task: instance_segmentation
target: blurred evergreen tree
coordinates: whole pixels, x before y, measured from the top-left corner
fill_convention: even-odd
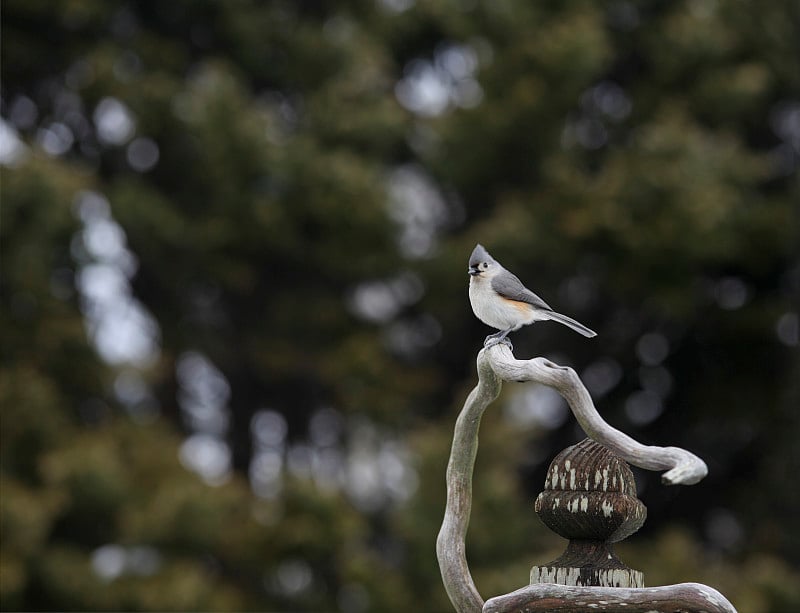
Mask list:
[[[782,612],[797,606],[798,492],[785,487],[798,469],[798,342],[797,179],[800,88],[797,58],[798,8],[793,2],[475,2],[463,1],[241,2],[8,1],[3,5],[2,331],[2,469],[0,595],[5,610],[449,610],[432,550],[443,507],[445,466],[454,416],[474,379],[473,359],[485,331],[471,315],[466,298],[465,258],[478,239],[547,300],[600,332],[593,342],[547,324],[515,335],[518,356],[550,355],[579,369],[609,420],[647,443],[684,445],[709,461],[711,476],[691,490],[663,489],[656,475],[636,474],[651,518],[623,552],[656,583],[697,580],[719,587],[741,610]],[[485,597],[525,584],[528,567],[561,549],[530,509],[551,455],[579,436],[560,403],[540,391],[511,386],[484,422],[469,545],[472,574]]]

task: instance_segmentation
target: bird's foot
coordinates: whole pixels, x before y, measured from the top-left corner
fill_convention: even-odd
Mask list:
[[[509,347],[509,348],[513,353],[513,345],[509,339],[505,336],[502,336],[497,334],[493,334],[486,337],[484,344],[484,349],[487,349],[495,345],[502,343]]]

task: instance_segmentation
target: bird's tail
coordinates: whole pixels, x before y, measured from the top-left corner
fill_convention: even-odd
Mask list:
[[[586,337],[590,338],[596,336],[597,333],[575,320],[569,317],[554,311],[548,313],[550,319],[563,324]]]

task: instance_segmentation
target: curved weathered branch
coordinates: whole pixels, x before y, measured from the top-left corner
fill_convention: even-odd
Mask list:
[[[484,602],[476,589],[466,561],[465,548],[465,538],[471,510],[473,469],[478,446],[478,432],[483,412],[500,393],[501,383],[488,361],[479,359],[483,352],[479,353],[478,366],[479,382],[468,396],[456,422],[451,452],[446,474],[447,488],[447,502],[443,521],[437,540],[437,556],[444,584],[449,597],[458,613],[478,613],[482,610]]]
[[[629,436],[607,424],[597,411],[587,390],[573,369],[561,366],[543,358],[536,358],[528,360],[517,360],[507,345],[497,344],[479,353],[478,361],[485,360],[500,379],[508,381],[534,381],[554,388],[565,398],[577,420],[588,437],[607,447],[632,465],[652,471],[666,470],[661,479],[667,485],[698,483],[707,473],[706,464],[696,455],[677,447],[663,447],[642,445]]]
[[[737,613],[730,602],[718,591],[706,585],[695,583],[685,583],[667,586],[644,588],[584,587],[549,584],[533,584],[511,593],[487,600],[482,613],[574,613],[578,611],[597,611],[607,613],[666,613],[676,611],[714,613]]]
[[[669,484],[694,484],[707,474],[706,465],[700,458],[680,448],[645,446],[607,424],[598,413],[588,392],[573,369],[557,365],[543,358],[516,360],[507,344],[498,344],[479,352],[477,362],[479,381],[466,400],[456,423],[447,473],[447,500],[444,518],[437,540],[437,556],[445,588],[457,613],[477,613],[483,610],[484,602],[475,586],[466,561],[465,540],[471,510],[473,469],[478,446],[478,432],[483,412],[499,394],[503,381],[533,381],[553,387],[565,398],[579,423],[589,437],[604,445],[631,464],[650,470],[667,470],[662,479]],[[589,589],[614,589],[618,598],[629,598],[623,592],[638,592],[643,588],[581,588],[558,586],[558,593],[600,593],[581,591]],[[513,594],[525,593],[529,599],[549,598],[547,590],[556,589],[551,585],[528,586]],[[735,611],[724,598],[711,588],[699,586],[726,603],[728,608],[708,608],[716,613]],[[545,610],[528,604],[528,612]],[[661,588],[645,588],[646,592]],[[499,603],[496,598],[489,603]]]

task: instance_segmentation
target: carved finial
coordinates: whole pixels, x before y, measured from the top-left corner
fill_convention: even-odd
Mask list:
[[[590,439],[585,440],[562,451],[552,462],[547,474],[544,491],[536,499],[535,510],[544,523],[552,530],[570,541],[565,552],[557,559],[543,566],[534,566],[531,571],[531,583],[557,583],[563,585],[621,587],[643,587],[643,574],[624,565],[612,551],[611,544],[627,537],[642,526],[646,517],[646,508],[636,496],[635,482],[629,466],[606,447]]]

